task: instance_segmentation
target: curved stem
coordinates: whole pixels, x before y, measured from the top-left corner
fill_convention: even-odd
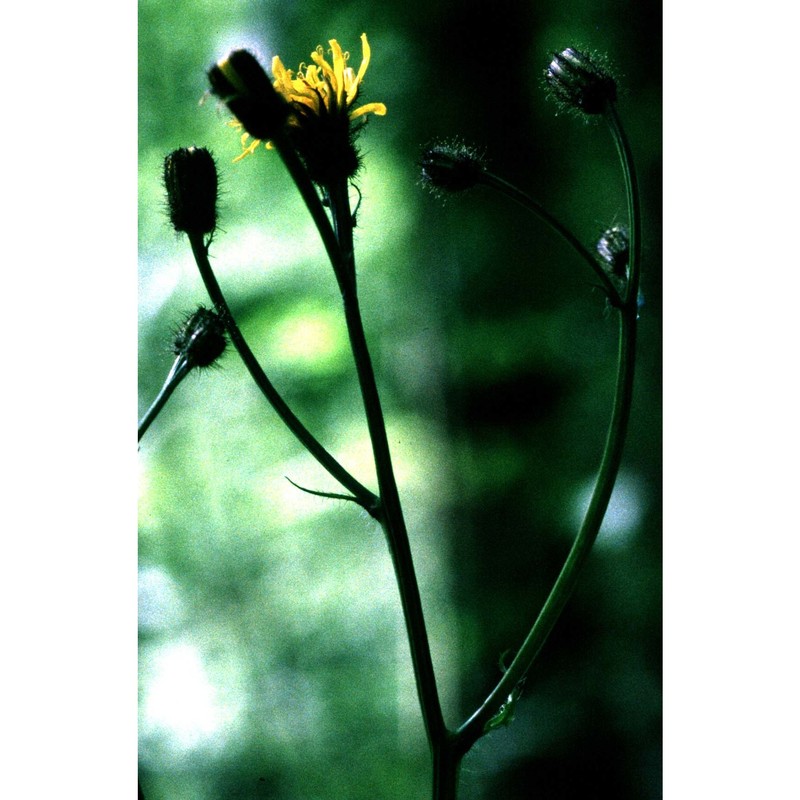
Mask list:
[[[151,405],[140,421],[138,427],[138,441],[140,441],[171,395],[183,379],[191,370],[191,364],[184,358],[179,356],[175,361],[161,389]]]
[[[219,312],[223,317],[232,343],[239,353],[252,378],[281,419],[300,442],[334,478],[353,494],[359,504],[374,517],[378,513],[379,503],[377,496],[361,484],[331,455],[297,418],[269,380],[249,347],[233,317],[208,260],[207,249],[201,234],[190,234],[189,238],[197,265],[210,298]]]
[[[628,284],[620,310],[619,350],[614,404],[605,447],[593,493],[582,524],[564,565],[539,615],[517,654],[499,682],[477,711],[459,729],[456,734],[465,752],[484,734],[487,725],[520,680],[525,676],[561,613],[577,582],[578,577],[596,539],[609,502],[620,466],[632,402],[638,313],[638,290],[640,270],[641,217],[637,179],[631,151],[615,106],[610,103],[605,114],[620,158],[626,189],[630,230],[630,258]]]
[[[387,537],[397,581],[410,644],[411,655],[426,734],[435,760],[448,734],[443,720],[418,585],[391,458],[384,418],[357,298],[353,249],[353,225],[346,180],[327,189],[334,220],[334,226],[344,262],[344,275],[340,278],[345,316],[369,430],[378,481],[382,513],[381,522]]]
[[[483,735],[487,724],[529,669],[566,604],[577,582],[578,577],[595,541],[608,505],[620,465],[631,405],[635,358],[636,322],[636,309],[627,305],[620,315],[619,356],[614,404],[605,447],[595,487],[581,527],[558,577],[545,603],[528,635],[502,678],[478,710],[459,728],[457,735],[463,740],[462,745],[467,749]]]
[[[600,280],[611,303],[618,308],[621,304],[621,299],[618,292],[609,277],[598,262],[570,230],[536,200],[512,184],[488,171],[484,171],[478,181],[489,187],[496,189],[521,205],[539,217],[564,239],[590,267]]]

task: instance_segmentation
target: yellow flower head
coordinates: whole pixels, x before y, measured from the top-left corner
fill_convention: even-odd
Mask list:
[[[357,74],[348,65],[349,53],[343,51],[337,40],[333,39],[329,41],[333,64],[326,60],[321,44],[311,55],[313,65],[301,65],[294,78],[292,71],[286,69],[278,56],[273,57],[272,68],[275,79],[274,86],[293,107],[300,118],[309,114],[320,116],[327,114],[336,116],[346,114],[350,121],[369,113],[384,116],[387,110],[383,103],[369,103],[350,110],[356,101],[363,78],[372,57],[366,34],[361,34],[363,58]]]
[[[361,34],[362,60],[357,72],[348,65],[349,53],[343,51],[337,40],[330,40],[330,61],[320,45],[311,55],[312,64],[301,64],[296,73],[286,68],[278,55],[273,58],[272,67],[275,89],[290,106],[288,133],[315,180],[325,183],[331,172],[353,174],[359,166],[353,142],[363,123],[351,124],[356,120],[368,114],[385,115],[387,110],[385,104],[375,102],[356,105],[362,82],[371,58],[371,51],[366,34]],[[235,161],[255,152],[262,142],[244,133],[242,137],[243,152]],[[234,121],[232,125],[241,128],[240,122]],[[266,147],[271,150],[271,142],[266,142]]]

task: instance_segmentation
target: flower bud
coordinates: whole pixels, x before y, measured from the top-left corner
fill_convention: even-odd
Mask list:
[[[616,82],[597,58],[572,48],[568,48],[553,55],[553,59],[545,72],[546,83],[557,102],[564,106],[590,115],[601,114],[605,111],[608,103],[615,101],[617,96]]]
[[[188,147],[174,151],[167,156],[164,163],[164,181],[166,189],[170,219],[175,229],[182,232],[204,234],[214,232],[217,220],[217,209],[218,183],[215,162],[209,151],[204,148]]]
[[[613,226],[605,231],[596,244],[596,249],[604,268],[609,274],[622,279],[626,278],[629,258],[629,241],[627,229],[623,226]]]
[[[255,57],[248,50],[235,50],[211,68],[208,73],[211,89],[226,105],[243,126],[246,132],[255,139],[264,140],[272,139],[285,123],[290,110],[288,105],[277,92],[268,76]]]
[[[423,152],[420,164],[422,172],[421,177],[422,183],[429,186],[434,193],[442,191],[451,192],[458,192],[466,190],[476,185],[486,167],[485,158],[477,149],[457,140],[442,142],[426,148]]]
[[[225,325],[222,319],[218,313],[200,306],[197,310],[188,316],[175,332],[173,340],[172,349],[178,359],[182,359],[190,369],[196,367],[207,367],[214,363],[223,353],[226,348]]]

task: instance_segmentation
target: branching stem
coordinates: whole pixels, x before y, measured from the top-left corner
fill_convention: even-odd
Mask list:
[[[535,199],[512,184],[488,171],[484,171],[478,181],[489,187],[496,189],[539,217],[570,245],[573,249],[590,267],[599,279],[612,305],[619,307],[622,302],[617,290],[603,268],[574,234],[550,212]]]
[[[394,472],[383,413],[358,301],[353,243],[353,222],[346,179],[325,188],[333,220],[331,225],[318,193],[290,144],[279,139],[275,143],[316,224],[335,273],[343,299],[345,318],[364,406],[378,480],[379,496],[373,495],[347,473],[296,420],[265,377],[235,325],[208,262],[206,249],[200,237],[191,237],[196,260],[212,300],[228,322],[231,339],[260,388],[290,428],[316,458],[381,522],[389,545],[401,599],[424,724],[433,759],[434,800],[455,800],[460,762],[527,673],[569,599],[596,538],[609,503],[621,461],[631,406],[635,362],[640,236],[641,224],[637,183],[629,146],[613,104],[609,104],[606,116],[621,160],[627,190],[630,227],[630,261],[627,287],[623,298],[599,263],[567,227],[525,192],[489,172],[482,173],[481,183],[497,189],[540,217],[574,249],[597,275],[612,305],[619,311],[619,351],[614,403],[606,442],[592,496],[582,524],[563,567],[545,603],[520,649],[494,689],[468,720],[455,733],[448,730],[443,719],[417,580]]]
[[[638,312],[638,286],[640,270],[640,243],[641,219],[637,181],[631,152],[615,107],[609,103],[606,117],[620,157],[627,195],[630,227],[630,259],[627,290],[619,308],[619,349],[614,403],[605,446],[592,496],[581,526],[563,567],[544,605],[525,640],[502,678],[480,707],[457,731],[458,749],[465,752],[484,734],[487,724],[526,674],[567,603],[598,534],[603,519],[607,509],[620,466],[632,403]]]
[[[223,318],[232,343],[240,355],[253,380],[284,423],[300,442],[334,478],[346,488],[363,508],[373,516],[377,516],[379,505],[378,498],[351,475],[320,443],[298,419],[269,380],[243,336],[230,310],[209,262],[206,245],[201,234],[188,234],[197,265],[210,298]]]

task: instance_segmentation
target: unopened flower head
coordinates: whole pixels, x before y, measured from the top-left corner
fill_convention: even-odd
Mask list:
[[[219,314],[200,305],[197,310],[186,317],[182,324],[176,329],[172,344],[172,349],[176,356],[184,361],[191,368],[198,367],[202,368],[212,365],[223,353],[226,348],[225,324]]]
[[[358,104],[363,80],[371,59],[371,51],[366,34],[361,34],[362,60],[357,72],[347,64],[350,57],[334,38],[329,41],[329,59],[320,45],[311,54],[311,64],[301,64],[296,72],[286,68],[278,55],[273,58],[272,66],[274,90],[286,104],[289,111],[287,133],[307,167],[313,180],[322,185],[328,185],[338,179],[351,177],[358,170],[359,162],[354,142],[367,114],[384,116],[387,109],[383,103]],[[236,160],[253,153],[268,136],[256,136],[238,119],[233,125],[244,129],[242,140],[243,152]],[[266,148],[271,148],[270,142],[266,141]]]
[[[486,167],[485,155],[476,148],[456,139],[451,141],[439,142],[425,148],[420,162],[422,183],[436,194],[464,191],[475,186]]]
[[[617,224],[606,230],[596,244],[596,249],[605,270],[612,277],[623,280],[627,278],[629,255],[629,238],[627,228]]]
[[[175,229],[180,232],[205,234],[214,232],[217,221],[218,180],[215,162],[209,151],[204,148],[191,147],[175,150],[165,158],[163,175],[167,198],[170,219]]]
[[[567,48],[561,52],[553,54],[553,58],[545,72],[545,80],[552,96],[562,107],[590,115],[603,114],[609,103],[615,101],[617,96],[616,82],[601,58],[572,48]]]
[[[222,99],[236,118],[236,125],[245,131],[245,138],[266,139],[276,134],[284,124],[289,113],[289,108],[274,88],[268,76],[254,55],[246,50],[234,50],[209,70],[208,76],[212,92]]]

